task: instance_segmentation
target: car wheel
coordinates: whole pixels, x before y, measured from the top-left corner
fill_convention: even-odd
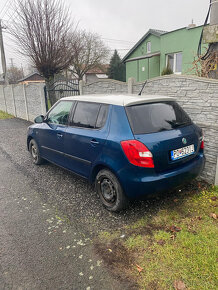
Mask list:
[[[110,171],[106,169],[103,169],[97,174],[95,182],[96,190],[104,206],[110,211],[117,212],[127,207],[128,203],[128,201],[123,192],[123,190],[116,176]]]
[[[32,139],[29,144],[29,150],[32,157],[33,163],[37,165],[38,165],[42,164],[44,160],[41,158],[38,146],[34,139]]]

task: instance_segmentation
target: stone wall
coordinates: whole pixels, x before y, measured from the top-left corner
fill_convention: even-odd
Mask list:
[[[171,75],[162,77],[155,78],[148,81],[143,90],[142,95],[148,94],[157,95],[162,95],[175,97],[180,104],[191,117],[193,121],[199,125],[203,129],[205,137],[205,154],[207,159],[204,172],[203,172],[202,177],[210,183],[216,183],[218,186],[218,166],[217,162],[218,158],[218,80],[214,80],[203,78],[188,76]],[[101,93],[112,94],[124,94],[129,93],[138,94],[143,86],[143,83],[134,83],[134,79],[129,79],[127,83],[120,82],[107,79],[85,85],[84,83],[80,83],[81,92],[84,94],[97,94]]]
[[[142,94],[146,94],[163,95],[175,97],[179,103],[191,117],[193,121],[199,125],[203,130],[205,138],[205,154],[207,159],[204,172],[203,171],[202,177],[210,183],[215,183],[216,170],[218,155],[218,81],[204,78],[181,76],[166,76],[164,77],[156,78],[148,81],[148,82],[144,89]],[[133,84],[133,93],[137,93],[142,86],[142,83]]]
[[[84,84],[82,80],[82,85],[80,84],[80,94],[85,94],[83,95],[92,94],[123,94],[128,93],[128,85],[127,83],[109,79],[102,79],[100,80],[92,83]],[[82,91],[81,92],[81,88],[82,86]]]
[[[7,112],[15,116],[16,117],[28,120],[33,121],[36,116],[42,114],[44,115],[46,112],[45,100],[44,95],[44,84],[36,83],[25,85],[21,84],[17,85],[0,86],[0,110]]]

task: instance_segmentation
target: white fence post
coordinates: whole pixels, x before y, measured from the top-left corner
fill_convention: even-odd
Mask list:
[[[25,88],[25,84],[23,84],[23,92],[24,100],[26,115],[26,120],[29,121],[29,115],[27,101],[26,92]]]
[[[5,96],[4,87],[3,85],[2,87],[2,91],[4,100],[5,107],[5,111],[7,114],[7,105]]]
[[[215,179],[215,185],[218,186],[218,155],[217,158],[217,162],[216,166]]]
[[[46,113],[46,106],[44,87],[44,83],[42,86],[41,84],[40,91],[40,95],[41,105],[41,109],[42,115],[45,115]]]
[[[13,101],[14,111],[14,116],[17,117],[17,114],[15,100],[14,94],[13,83],[11,86],[11,92]]]
[[[83,95],[84,91],[83,93],[83,87],[84,83],[83,80],[80,80],[79,83],[79,91],[80,95]]]
[[[129,78],[128,81],[128,94],[133,94],[133,90],[134,78]]]

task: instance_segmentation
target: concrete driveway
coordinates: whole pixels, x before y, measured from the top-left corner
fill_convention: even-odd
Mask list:
[[[134,204],[126,211],[119,214],[112,214],[103,208],[92,187],[84,180],[49,163],[41,166],[36,166],[32,164],[29,154],[26,149],[26,131],[30,123],[19,119],[0,120],[0,227],[0,289],[103,289],[130,289],[130,284],[119,281],[111,274],[95,251],[92,241],[99,231],[115,229],[128,224],[144,215],[149,206],[147,202],[139,202]]]

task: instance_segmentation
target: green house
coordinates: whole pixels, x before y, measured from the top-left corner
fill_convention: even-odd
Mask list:
[[[126,79],[132,77],[138,82],[155,77],[160,76],[164,68],[168,66],[171,68],[174,74],[191,74],[192,63],[197,53],[198,46],[203,27],[204,26],[200,26],[191,25],[187,27],[168,32],[159,30],[150,29],[133,47],[125,56],[122,61],[126,63]]]

